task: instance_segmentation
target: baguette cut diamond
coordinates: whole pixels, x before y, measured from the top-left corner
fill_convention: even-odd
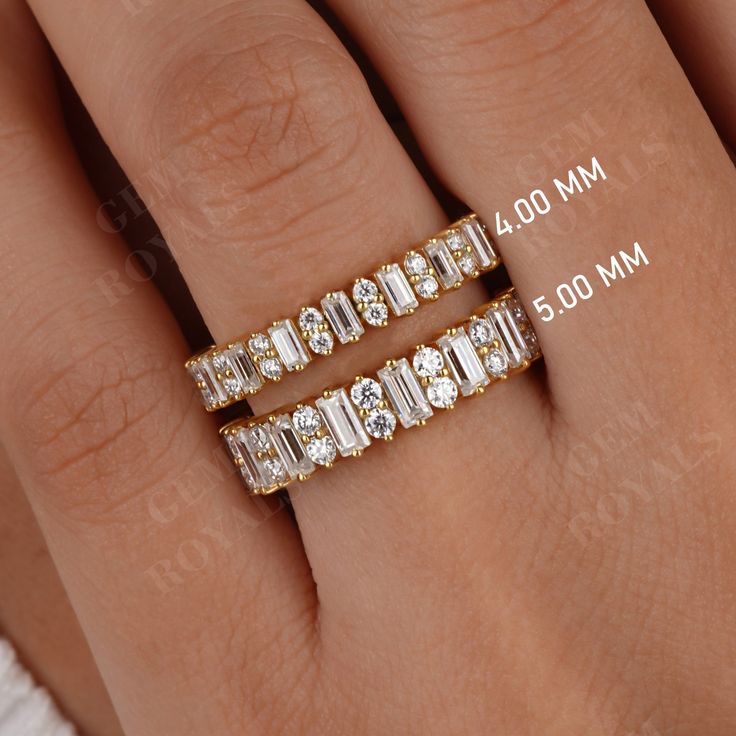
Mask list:
[[[310,362],[310,356],[292,320],[282,320],[269,328],[268,332],[272,342],[285,367],[289,371],[301,369]]]
[[[346,457],[363,450],[370,444],[370,440],[356,411],[350,402],[347,393],[343,388],[329,396],[320,398],[315,402],[335,442],[341,456]]]
[[[394,364],[383,368],[378,371],[378,375],[388,398],[392,405],[403,427],[408,428],[414,426],[418,423],[429,418],[433,413],[419,382],[406,359],[401,359]]]
[[[344,344],[357,339],[364,333],[364,328],[355,309],[344,290],[339,292],[330,293],[321,300],[321,306],[340,343]]]
[[[462,281],[462,276],[445,242],[441,240],[434,240],[427,244],[424,249],[427,256],[443,289],[450,289],[456,284]]]
[[[397,264],[392,264],[375,273],[375,277],[387,303],[396,316],[401,316],[418,307],[418,301],[406,277]]]
[[[243,344],[237,343],[222,353],[227,365],[237,380],[243,392],[248,393],[257,391],[262,386],[263,382],[261,377],[256,369],[254,364]]]
[[[292,424],[288,415],[284,414],[276,418],[272,431],[274,445],[286,468],[289,475],[292,480],[302,476],[309,476],[315,469],[314,464],[308,456],[305,448]]]
[[[493,307],[486,312],[486,317],[491,321],[503,349],[508,356],[509,364],[512,368],[517,368],[532,357],[519,328],[507,303],[502,302],[497,307]]]
[[[454,334],[441,337],[437,342],[444,355],[447,364],[464,397],[473,393],[479,388],[489,383],[489,379],[477,354],[464,329],[460,328]]]
[[[245,428],[241,428],[235,433],[226,435],[225,439],[230,452],[238,467],[248,489],[253,492],[257,492],[272,485],[272,479],[268,469],[264,465],[250,432]]]
[[[488,269],[498,258],[485,228],[479,221],[473,218],[464,221],[461,225],[462,232],[471,247],[473,253],[478,264],[481,269]]]
[[[219,403],[227,400],[227,393],[226,389],[220,382],[217,377],[217,372],[211,360],[207,358],[203,358],[188,367],[191,376],[200,387],[202,397],[206,405],[211,406],[215,406]]]

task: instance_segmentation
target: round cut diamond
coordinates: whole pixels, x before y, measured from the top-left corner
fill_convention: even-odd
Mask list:
[[[353,287],[353,298],[355,302],[367,304],[375,301],[378,296],[378,288],[375,283],[365,278],[361,278],[356,281]]]
[[[439,286],[437,280],[432,276],[428,275],[422,277],[415,286],[417,292],[423,299],[429,299],[433,297],[437,294]]]
[[[472,256],[466,253],[458,259],[457,263],[462,272],[466,275],[471,275],[477,270],[475,262]]]
[[[372,378],[364,378],[354,383],[350,392],[351,399],[355,405],[362,409],[375,409],[382,398],[383,392],[380,384]]]
[[[471,342],[477,347],[482,347],[490,344],[493,340],[493,331],[489,322],[484,319],[479,319],[471,322],[468,330]]]
[[[218,353],[212,357],[212,363],[216,371],[221,374],[224,374],[228,367],[226,359],[223,355]]]
[[[457,398],[458,392],[457,385],[449,378],[445,377],[441,377],[433,380],[427,388],[427,398],[433,406],[444,409],[453,406]]]
[[[382,326],[386,324],[388,317],[388,308],[383,302],[377,302],[369,305],[362,313],[364,320],[369,324],[373,326]]]
[[[406,256],[404,264],[405,266],[405,270],[411,275],[421,275],[426,273],[428,269],[426,260],[420,253],[411,253]]]
[[[417,351],[414,356],[412,362],[414,371],[419,375],[423,377],[432,377],[437,376],[441,373],[444,366],[444,361],[440,352],[433,348],[425,347]]]
[[[462,250],[465,246],[463,238],[459,231],[453,230],[448,233],[445,239],[448,246],[451,250],[456,251]]]
[[[269,458],[264,461],[264,467],[270,478],[272,483],[282,483],[286,478],[286,472],[283,464],[278,458]]]
[[[497,349],[491,349],[484,358],[484,364],[486,369],[491,376],[498,378],[504,376],[508,370],[508,359],[504,353]]]
[[[262,374],[267,378],[271,380],[276,380],[281,377],[283,371],[283,367],[280,361],[276,358],[268,358],[259,363],[259,368]]]
[[[302,331],[314,331],[318,326],[324,322],[324,316],[320,311],[313,307],[309,307],[301,310],[298,319],[299,326]]]
[[[249,341],[248,345],[253,355],[258,356],[264,355],[270,347],[270,342],[267,336],[260,333],[252,336]]]
[[[518,302],[514,301],[510,304],[513,316],[517,322],[522,323],[527,321],[527,316],[522,306]]]
[[[293,425],[299,434],[311,437],[320,429],[322,422],[320,414],[311,406],[303,406],[294,411],[292,418]]]
[[[306,450],[309,457],[313,462],[319,465],[326,465],[331,463],[335,460],[336,454],[336,447],[334,442],[331,437],[313,438],[307,445]]]
[[[371,436],[377,439],[384,439],[393,435],[396,427],[396,417],[391,411],[383,409],[374,409],[369,413],[364,422],[366,430]]]
[[[260,426],[255,426],[250,431],[250,436],[257,451],[267,451],[270,445],[270,439],[268,433]]]
[[[527,329],[523,334],[524,339],[527,346],[532,352],[536,352],[538,348],[538,339],[536,334],[532,329]]]
[[[231,377],[226,377],[222,382],[227,392],[231,396],[235,396],[240,393],[241,389],[239,381],[235,378]]]
[[[321,355],[327,355],[332,352],[334,344],[334,339],[331,333],[326,331],[319,332],[316,332],[309,340],[309,346],[314,353]]]

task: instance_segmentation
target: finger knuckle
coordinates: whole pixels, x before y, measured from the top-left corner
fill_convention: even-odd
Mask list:
[[[186,185],[176,187],[183,210],[206,212],[209,223],[216,223],[218,240],[243,240],[244,228],[267,234],[274,221],[273,207],[264,208],[262,203],[287,199],[293,209],[297,199],[307,211],[316,207],[325,191],[334,191],[334,178],[339,176],[342,186],[360,177],[361,167],[356,152],[362,137],[364,112],[370,98],[365,84],[354,62],[337,46],[305,30],[279,26],[274,22],[256,39],[236,44],[220,44],[217,53],[211,52],[211,43],[204,49],[191,48],[167,68],[154,122],[156,154],[166,159],[168,170]],[[302,197],[289,196],[295,188]]]
[[[32,361],[18,382],[14,412],[23,442],[34,451],[34,473],[40,488],[48,491],[46,500],[66,517],[82,522],[107,522],[127,517],[131,505],[142,502],[143,493],[171,447],[175,432],[176,419],[171,412],[161,410],[162,404],[173,406],[172,395],[176,388],[169,360],[151,345],[150,349],[127,338],[101,340],[69,359],[51,357],[40,366]]]
[[[529,79],[518,71],[552,56],[564,57],[571,53],[582,53],[581,49],[596,35],[601,35],[620,15],[620,10],[599,0],[548,0],[538,3],[518,2],[510,0],[410,0],[395,5],[403,31],[416,54],[422,71],[455,78],[472,87],[481,78],[486,85],[490,76],[508,77],[511,70],[517,83],[526,84]],[[559,70],[559,65],[548,65],[550,72]]]

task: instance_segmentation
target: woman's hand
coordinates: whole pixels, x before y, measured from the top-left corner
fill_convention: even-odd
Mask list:
[[[736,174],[717,134],[643,1],[343,0],[332,5],[396,96],[423,153],[440,180],[490,224],[512,223],[496,242],[540,336],[547,370],[518,377],[486,397],[302,486],[292,497],[296,525],[282,504],[247,498],[180,366],[188,352],[171,311],[131,265],[118,233],[146,202],[160,227],[216,341],[289,313],[444,225],[448,218],[373,101],[356,65],[320,17],[303,0],[166,0],[30,1],[32,10],[142,202],[127,191],[104,206],[105,221],[65,138],[37,31],[19,0],[3,0],[0,33],[0,170],[4,369],[0,386],[2,434],[122,720],[129,734],[558,734],[666,736],[732,734],[736,725],[734,446],[734,263]],[[736,136],[736,12],[722,3],[676,1],[666,8],[673,38],[699,38],[686,57],[724,137]],[[486,299],[477,283],[418,315],[252,402],[257,412],[339,382],[415,345]],[[549,213],[518,229],[514,203],[539,188],[555,202]],[[561,313],[556,287],[586,274],[594,295]],[[574,190],[566,202],[556,179]]]

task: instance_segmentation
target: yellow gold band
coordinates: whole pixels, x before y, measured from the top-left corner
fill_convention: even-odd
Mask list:
[[[392,318],[413,314],[422,303],[436,300],[443,292],[459,288],[463,283],[495,268],[501,262],[486,228],[476,215],[472,214],[457,221],[441,232],[417,245],[396,262],[383,264],[369,276],[356,279],[348,289],[331,292],[321,299],[319,306],[303,307],[296,318],[279,320],[263,331],[244,335],[226,344],[211,347],[187,361],[186,368],[199,389],[206,409],[212,412],[259,392],[268,381],[280,381],[288,372],[303,370],[315,357],[331,355],[337,345],[356,342],[365,331],[365,325],[384,328]]]
[[[256,494],[269,494],[297,480],[304,481],[320,468],[330,468],[340,459],[360,456],[376,439],[391,440],[399,427],[408,428],[425,424],[437,410],[451,410],[458,399],[483,393],[486,387],[524,370],[541,355],[536,335],[513,289],[508,289],[431,343],[418,346],[406,357],[389,361],[372,375],[358,376],[352,383],[326,391],[320,396],[257,418],[237,420],[223,427],[220,431],[249,491]]]

